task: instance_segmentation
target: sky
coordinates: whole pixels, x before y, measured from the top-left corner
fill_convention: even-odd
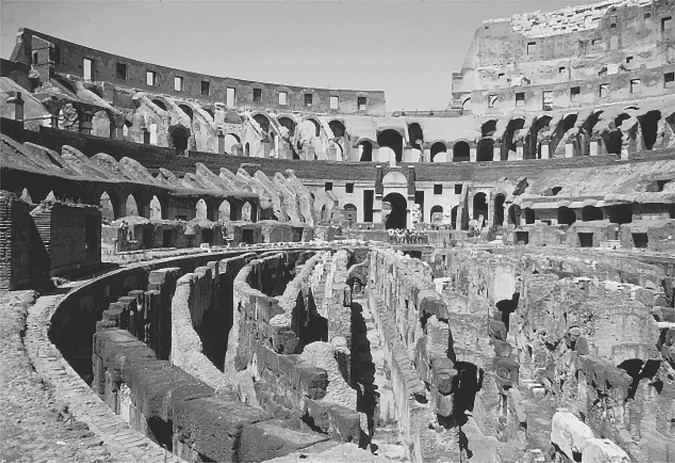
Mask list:
[[[520,0],[381,1],[212,1],[1,1],[0,6],[1,57],[10,58],[18,28],[26,27],[83,45],[143,61],[206,74],[300,86],[385,90],[388,110],[444,109],[450,101],[452,73],[459,71],[475,31],[485,19],[508,17],[517,13],[555,10],[570,5],[588,4],[588,0]]]

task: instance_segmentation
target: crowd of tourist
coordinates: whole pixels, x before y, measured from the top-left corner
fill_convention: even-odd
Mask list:
[[[427,244],[428,240],[427,234],[422,231],[405,229],[388,229],[389,239],[390,243],[397,244]]]

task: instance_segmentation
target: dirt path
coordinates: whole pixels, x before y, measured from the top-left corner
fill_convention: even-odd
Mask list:
[[[31,291],[20,291],[12,292],[0,291],[0,460],[10,462],[108,462],[116,461],[101,440],[84,424],[73,419],[66,408],[55,400],[49,389],[36,373],[27,353],[22,339],[25,328],[27,311],[35,299],[35,294]]]

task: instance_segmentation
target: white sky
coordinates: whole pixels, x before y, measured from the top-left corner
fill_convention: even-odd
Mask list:
[[[484,19],[497,18],[530,11],[547,11],[590,2],[577,0],[559,1],[534,0],[524,1],[493,0],[404,2],[386,1],[249,1],[231,2],[209,1],[84,1],[80,2],[30,1],[4,1],[0,2],[1,56],[9,59],[18,28],[27,27],[77,43],[139,60],[207,74],[303,86],[386,90],[387,110],[408,109],[441,109],[447,107],[451,94],[451,74],[459,70],[475,31]]]

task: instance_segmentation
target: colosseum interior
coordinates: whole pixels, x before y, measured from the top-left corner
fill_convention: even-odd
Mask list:
[[[19,29],[11,57],[2,60],[1,95],[0,285],[3,303],[3,461],[22,461],[21,421],[31,420],[20,404],[6,402],[7,391],[35,381],[50,408],[40,424],[66,436],[46,445],[78,448],[93,461],[245,461],[582,462],[586,463],[675,462],[675,3],[671,0],[611,0],[596,4],[484,21],[477,29],[460,70],[451,76],[452,99],[442,111],[387,111],[384,91],[308,88],[200,74],[133,60],[28,29]]]

